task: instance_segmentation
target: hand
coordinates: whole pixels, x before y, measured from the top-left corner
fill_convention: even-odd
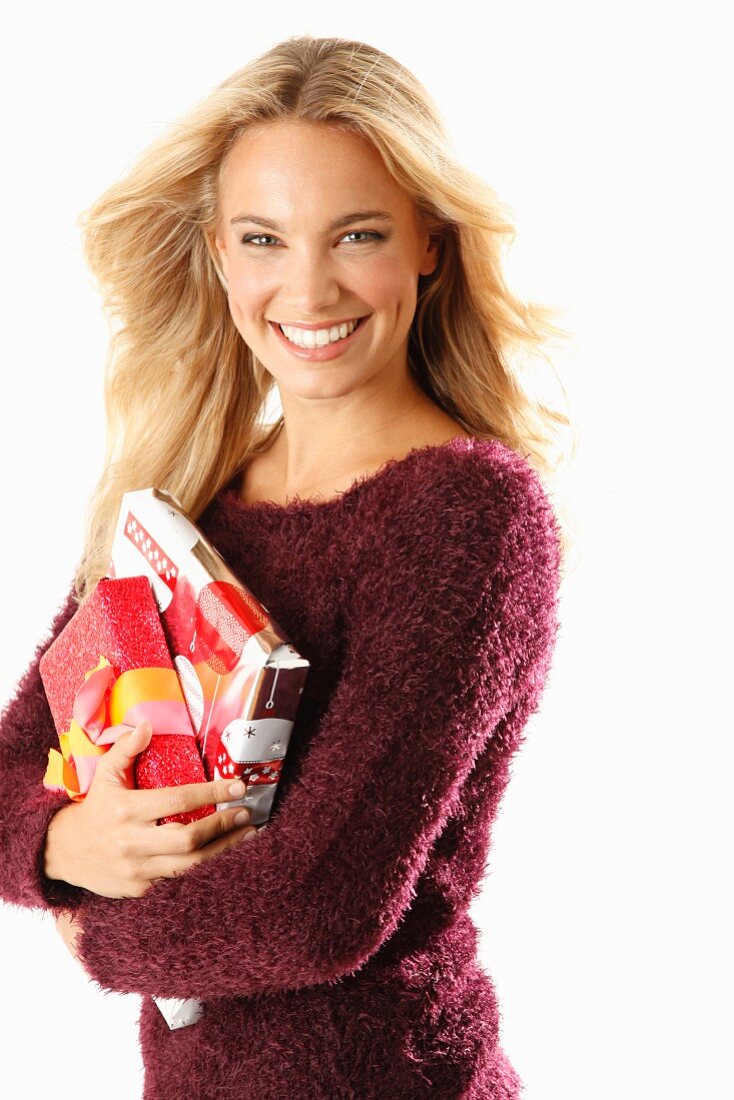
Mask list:
[[[257,835],[257,830],[247,824],[249,813],[241,806],[225,809],[188,824],[173,822],[157,825],[158,818],[243,797],[244,789],[230,794],[231,779],[154,789],[139,790],[134,787],[133,773],[135,757],[147,747],[153,734],[148,721],[121,736],[99,760],[86,798],[63,807],[51,818],[46,836],[44,870],[48,878],[59,879],[109,898],[141,897],[156,880],[177,875],[239,842]],[[245,813],[246,820],[235,825],[235,816]]]

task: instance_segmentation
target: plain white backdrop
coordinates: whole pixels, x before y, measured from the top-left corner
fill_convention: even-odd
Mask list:
[[[525,1100],[602,1100],[731,1096],[731,913],[725,897],[730,875],[731,713],[724,687],[731,651],[730,481],[732,181],[726,170],[730,134],[723,5],[515,0],[477,6],[464,0],[409,9],[374,0],[360,16],[326,0],[255,7],[227,2],[96,5],[73,2],[16,7],[6,20],[1,55],[4,355],[0,383],[3,609],[0,648],[0,706],[8,700],[67,590],[81,547],[83,510],[103,455],[102,381],[108,331],[82,257],[76,217],[163,127],[238,67],[280,39],[299,33],[357,38],[381,47],[413,71],[436,99],[460,156],[515,209],[518,232],[510,266],[511,281],[523,294],[564,307],[575,344],[558,360],[582,437],[579,456],[567,479],[581,526],[577,566],[564,585],[561,635],[541,710],[533,719],[495,826],[489,872],[472,912],[482,934],[482,958],[501,999],[503,1045],[526,1084]],[[12,1096],[133,1100],[141,1095],[142,1069],[136,1030],[138,998],[100,992],[68,954],[49,916],[0,904],[0,1030],[4,1079],[17,1081]]]

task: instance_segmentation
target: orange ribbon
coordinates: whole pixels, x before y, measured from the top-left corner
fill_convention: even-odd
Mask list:
[[[118,675],[109,661],[102,655],[97,666],[85,673],[85,680],[76,693],[72,711],[73,716],[68,731],[59,733],[60,752],[51,748],[43,784],[47,789],[64,790],[73,801],[81,801],[89,790],[99,759],[121,735],[146,719],[151,722],[154,734],[171,734],[194,735],[175,669],[158,667],[132,669]]]

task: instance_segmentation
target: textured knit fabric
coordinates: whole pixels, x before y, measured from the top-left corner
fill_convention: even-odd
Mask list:
[[[70,595],[1,718],[2,798],[0,897],[22,906],[74,909],[81,928],[80,960],[103,989],[142,994],[140,1025],[146,1100],[419,1100],[508,1100],[521,1096],[521,1080],[498,1043],[499,1009],[492,980],[478,963],[476,927],[466,913],[486,870],[491,827],[528,719],[539,704],[556,640],[560,558],[559,525],[530,463],[500,443],[457,437],[447,443],[414,449],[330,499],[244,505],[233,481],[217,494],[197,522],[231,567],[253,590],[311,665],[268,826],[253,841],[235,846],[174,878],[157,881],[142,898],[109,899],[43,876],[43,843],[48,820],[66,799],[41,787],[48,749],[57,740],[38,673],[38,659],[75,610]],[[197,1024],[171,1032],[150,996],[200,998],[206,1006]]]

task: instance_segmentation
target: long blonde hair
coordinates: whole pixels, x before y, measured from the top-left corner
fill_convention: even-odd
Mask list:
[[[293,119],[346,125],[372,142],[399,184],[412,196],[430,231],[443,236],[442,256],[436,271],[419,282],[417,307],[409,339],[409,367],[433,401],[476,437],[497,439],[526,456],[546,479],[568,455],[562,436],[573,426],[565,412],[542,401],[521,378],[526,362],[544,360],[546,370],[555,371],[544,349],[550,339],[569,336],[553,322],[549,307],[521,302],[507,287],[501,265],[501,247],[516,236],[507,209],[488,185],[457,163],[435,105],[420,82],[393,58],[365,43],[337,38],[295,36],[283,41],[230,76],[146,148],[129,171],[79,217],[85,256],[112,322],[105,382],[106,448],[103,472],[86,505],[84,550],[74,582],[81,602],[108,570],[114,528],[123,492],[154,485],[171,491],[194,520],[255,452],[263,450],[283,419],[266,426],[262,416],[275,381],[245,343],[230,317],[226,284],[213,240],[220,213],[220,175],[224,158],[244,129],[256,121]]]

